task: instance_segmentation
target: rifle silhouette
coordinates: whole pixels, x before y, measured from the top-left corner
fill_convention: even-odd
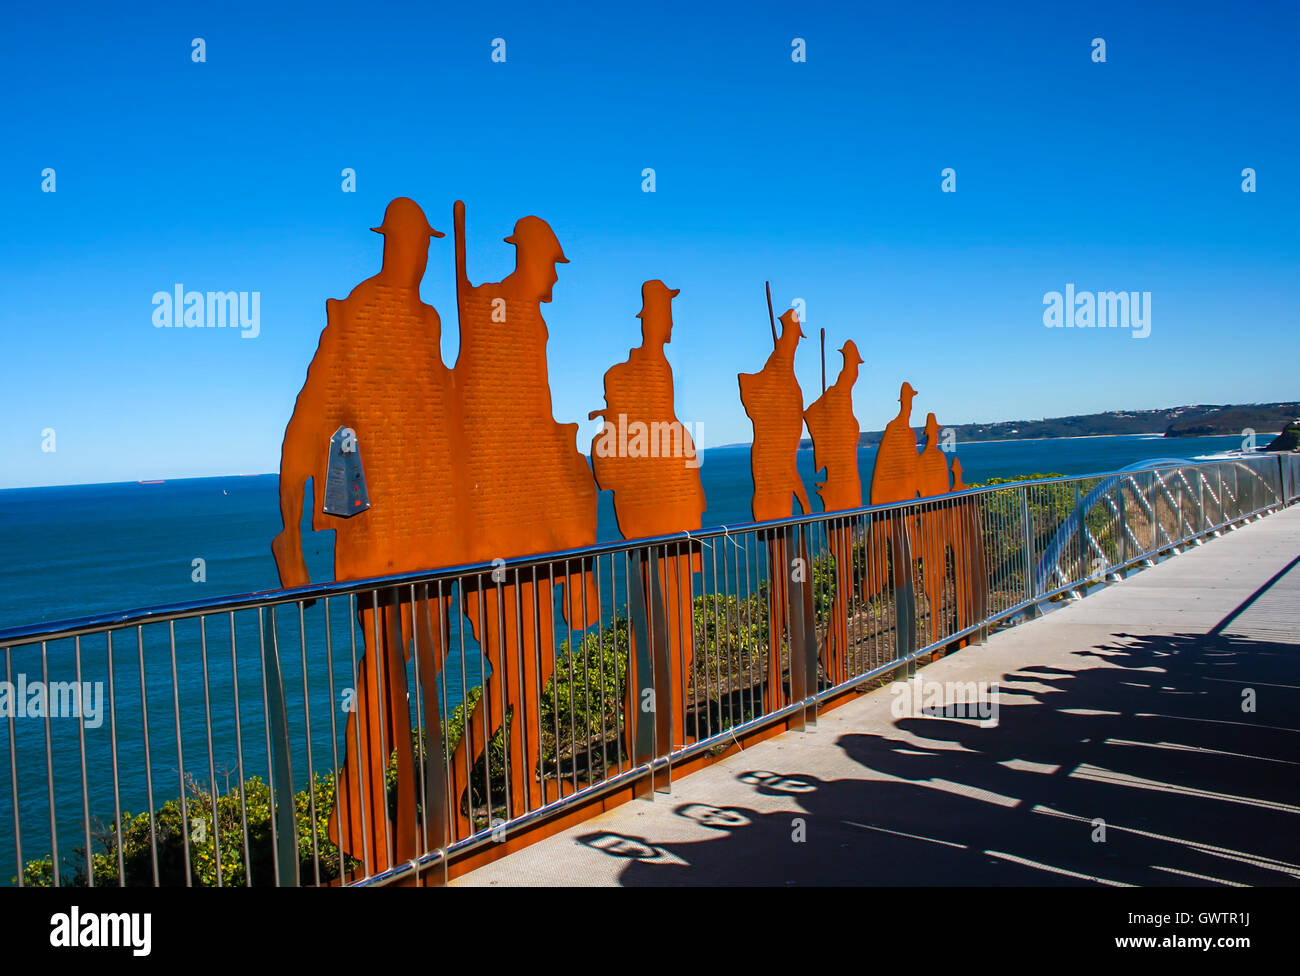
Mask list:
[[[826,372],[825,349],[825,328],[820,328],[821,362],[821,385],[822,393],[825,394],[826,390]]]
[[[453,203],[453,228],[456,274],[456,289],[458,310],[460,309],[466,294],[471,287],[467,274],[466,261],[465,228],[465,205],[463,201],[458,200]]]

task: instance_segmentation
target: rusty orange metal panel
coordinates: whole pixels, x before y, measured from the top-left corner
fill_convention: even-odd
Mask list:
[[[279,489],[283,528],[271,545],[283,587],[308,584],[300,529],[305,487],[309,479],[322,502],[329,479],[329,447],[332,435],[345,427],[361,457],[370,506],[350,518],[327,513],[322,504],[313,504],[312,528],[335,531],[334,576],[343,581],[463,562],[468,552],[463,526],[465,495],[456,464],[463,433],[454,376],[440,358],[440,316],[418,296],[432,238],[445,236],[431,227],[419,205],[406,197],[391,201],[376,232],[385,238],[381,271],[355,287],[346,299],[326,301],[327,321],[283,439]],[[346,761],[337,778],[342,815],[331,818],[330,836],[357,859],[368,853],[373,870],[382,870],[415,854],[412,739],[392,730],[409,727],[405,660],[412,633],[410,604],[399,608],[387,598],[358,605],[358,622],[364,637],[364,657],[358,673],[357,710],[349,713],[345,730]],[[396,752],[399,776],[396,820],[390,820],[382,786],[387,756]],[[419,643],[422,674],[432,675],[443,654],[429,637]],[[442,599],[435,609],[446,617],[449,601]],[[422,600],[418,615],[427,618],[431,608]]]
[[[590,412],[589,419],[603,417],[604,425],[591,444],[591,460],[598,486],[612,492],[616,519],[621,534],[628,539],[656,537],[700,528],[706,501],[699,473],[699,455],[688,428],[676,417],[673,375],[664,350],[673,335],[672,299],[680,293],[657,279],[643,282],[641,318],[642,344],[630,350],[627,361],[612,366],[604,375],[605,409]],[[682,685],[676,698],[683,702],[693,667],[694,625],[691,575],[701,570],[701,554],[696,546],[669,546],[657,561],[665,614],[663,627],[668,646],[670,672],[658,681]],[[670,732],[674,745],[688,742],[683,708],[672,708]],[[656,702],[674,701],[669,688],[656,687]],[[642,579],[647,607],[650,603],[649,579]],[[632,660],[637,660],[636,634],[632,633]]]
[[[309,479],[320,497],[330,483],[330,438],[342,428],[360,456],[369,505],[354,514],[313,505],[313,528],[336,532],[334,577],[346,580],[579,547],[595,543],[597,487],[586,460],[576,448],[576,424],[560,425],[553,419],[546,361],[547,330],[539,304],[550,301],[558,264],[567,260],[547,223],[525,216],[506,240],[517,247],[516,270],[501,282],[471,286],[464,267],[464,205],[455,208],[461,353],[454,370],[441,362],[441,319],[419,296],[431,238],[440,236],[414,201],[400,197],[389,204],[378,232],[384,236],[383,267],[342,301],[327,301],[327,323],[284,436],[280,489],[283,527],[271,546],[284,587],[308,583],[300,530],[304,488]],[[447,654],[440,640],[449,630],[450,596],[405,602],[395,593],[359,599],[358,618],[365,644],[356,690],[358,707],[345,726],[346,758],[337,778],[342,814],[331,821],[331,834],[344,850],[378,872],[415,854],[415,790],[405,665],[407,647],[418,646],[420,671],[430,687]],[[599,606],[593,578],[580,563],[559,579],[528,579],[502,587],[486,579],[463,587],[463,608],[493,669],[478,706],[489,708],[487,737],[501,726],[504,709],[518,716],[537,707],[534,689],[548,682],[555,658],[552,585],[561,586],[567,621],[580,630],[598,618]],[[512,805],[540,799],[538,744],[522,747],[517,720],[511,724]],[[477,757],[483,718],[476,710],[454,758]],[[389,755],[397,762],[396,815],[390,816],[382,779]],[[464,762],[452,764],[452,793],[458,799],[467,787]],[[438,728],[437,697],[421,688],[430,728]],[[459,835],[471,826],[456,802]]]
[[[793,307],[781,315],[782,332],[774,340],[774,348],[762,369],[756,374],[737,374],[742,404],[752,424],[751,470],[754,487],[751,510],[755,521],[788,518],[792,513],[792,496],[797,499],[804,515],[813,511],[797,467],[796,458],[803,427],[803,396],[794,371],[794,357],[800,339],[804,337]],[[778,531],[768,536],[769,579],[769,645],[766,704],[772,711],[785,705],[787,698],[782,680],[781,651],[782,635],[786,632],[791,561],[784,538]]]
[[[826,512],[859,508],[863,502],[858,463],[860,428],[853,410],[852,392],[863,361],[854,342],[849,339],[840,350],[843,362],[838,379],[805,411],[804,418],[813,444],[815,469],[826,472],[825,481],[817,485]],[[836,568],[836,581],[827,641],[822,651],[823,674],[829,683],[838,684],[848,679],[848,600],[853,578],[853,531],[851,521],[832,522],[828,527],[828,543]]]
[[[547,363],[548,330],[540,306],[550,302],[558,278],[557,265],[569,262],[549,224],[534,215],[521,218],[505,242],[516,246],[515,270],[500,282],[471,285],[465,261],[465,206],[458,200],[453,208],[461,348],[454,371],[462,414],[464,482],[469,500],[467,526],[470,561],[481,561],[581,547],[595,543],[597,488],[589,464],[576,447],[577,424],[558,424],[553,415]],[[539,706],[538,693],[552,678],[556,653],[553,588],[561,587],[564,618],[576,630],[585,629],[599,618],[599,599],[593,575],[580,563],[556,579],[549,573],[501,582],[484,577],[464,588],[464,609],[492,671],[450,764],[456,811],[461,831],[472,829],[459,800],[468,783],[465,774],[511,712],[506,742],[511,776],[507,806],[512,814],[545,802],[538,735],[524,735],[525,724]],[[489,718],[484,729],[481,712],[486,706]]]
[[[309,482],[313,528],[336,533],[334,577],[347,580],[579,548],[595,544],[597,493],[610,489],[620,532],[630,540],[699,529],[705,507],[696,444],[676,415],[672,372],[663,350],[671,339],[673,290],[657,279],[642,285],[642,344],[604,374],[604,428],[593,441],[590,465],[576,447],[577,425],[555,422],[548,376],[548,329],[542,314],[566,257],[550,225],[534,215],[520,219],[505,242],[516,246],[516,269],[501,281],[472,285],[466,266],[464,203],[453,206],[460,353],[453,369],[442,362],[439,313],[419,298],[432,238],[440,237],[416,202],[401,197],[390,202],[377,232],[385,238],[381,269],[343,299],[326,302],[327,321],[284,436],[280,486],[282,528],[271,545],[284,587],[308,583],[300,527]],[[555,667],[559,617],[579,633],[601,618],[592,565],[578,557],[569,566],[483,574],[462,580],[456,613],[468,621],[486,664],[482,693],[450,758],[451,811],[439,811],[427,838],[418,832],[416,776],[406,664],[415,650],[428,729],[441,727],[433,678],[443,670],[454,609],[450,592],[378,592],[357,598],[364,648],[337,781],[340,809],[330,821],[330,836],[375,873],[442,844],[442,816],[450,816],[452,840],[476,829],[464,805],[472,770],[495,734],[504,730],[510,777],[503,790],[508,817],[539,806],[579,786],[543,775],[540,736],[529,735]],[[863,503],[852,393],[862,360],[853,341],[843,344],[840,376],[805,410],[793,363],[803,329],[791,308],[772,322],[773,349],[760,372],[737,374],[742,405],[752,424],[753,517],[760,522],[813,511],[795,462],[805,422],[812,437],[824,511],[845,511]],[[940,613],[951,555],[959,627],[984,615],[987,600],[977,504],[963,499],[914,515],[877,518],[865,543],[871,554],[863,595],[881,592],[891,562],[896,585],[909,569],[896,556],[900,530],[914,531],[931,614]],[[919,453],[909,420],[915,390],[903,383],[898,414],[886,427],[869,486],[872,504],[927,498],[963,488],[958,460],[951,480],[935,416],[927,416],[925,449]],[[690,679],[694,646],[692,579],[702,564],[694,545],[674,544],[640,582],[648,596],[656,572],[670,651],[668,682]],[[780,532],[767,534],[770,585],[766,709],[788,705],[781,658],[789,623],[792,551]],[[826,680],[838,684],[848,678],[848,602],[853,582],[853,523],[830,521],[829,551],[836,564],[836,592],[821,662]],[[674,746],[688,742],[684,708],[675,708],[670,729]],[[398,773],[391,803],[385,781],[390,761]]]
[[[919,497],[919,463],[915,437],[910,423],[911,404],[917,392],[905,381],[900,388],[900,411],[887,425],[878,448],[870,485],[870,501],[873,505],[912,500]],[[897,535],[902,529],[902,516],[891,513],[873,521],[868,543],[871,553],[868,562],[870,569],[863,579],[863,596],[870,597],[883,592],[887,581],[887,567],[892,567],[894,586],[900,586],[904,579],[903,570],[896,556],[901,549]]]

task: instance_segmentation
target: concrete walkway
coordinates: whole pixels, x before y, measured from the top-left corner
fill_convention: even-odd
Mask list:
[[[920,709],[883,688],[825,714],[814,730],[783,735],[673,783],[673,795],[629,803],[460,878],[457,885],[953,884],[1300,885],[1300,510],[1299,505],[1225,535],[1079,601],[921,669]],[[984,704],[997,706],[996,725],[955,714],[953,683],[996,682]]]

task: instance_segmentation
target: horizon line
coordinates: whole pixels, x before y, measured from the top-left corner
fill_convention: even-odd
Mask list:
[[[106,481],[77,481],[52,484],[32,484],[1,486],[0,492],[76,487],[109,487],[123,485],[136,485],[145,486],[175,482],[244,478],[279,477],[278,471],[248,473],[247,472]],[[1004,438],[968,441],[967,445],[1112,438],[1129,437],[1166,438],[1163,432],[1137,432],[1133,433]],[[738,442],[697,449],[699,454],[715,450],[752,447],[752,442]],[[812,451],[811,438],[801,438],[799,452]],[[1238,437],[1238,434],[1206,434],[1199,437]],[[1260,431],[1260,436],[1277,436],[1282,431]],[[874,450],[878,445],[859,445],[859,450]],[[590,458],[589,454],[581,452],[584,458]]]

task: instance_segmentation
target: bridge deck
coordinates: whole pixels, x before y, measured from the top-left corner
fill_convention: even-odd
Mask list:
[[[895,719],[891,690],[880,689],[824,714],[814,730],[784,734],[674,783],[672,795],[625,805],[459,878],[457,885],[910,884],[1299,884],[1300,874],[1300,516],[1300,505],[1265,518],[1058,610],[920,669],[925,705],[933,683],[996,681],[997,726],[946,716],[942,707]]]

